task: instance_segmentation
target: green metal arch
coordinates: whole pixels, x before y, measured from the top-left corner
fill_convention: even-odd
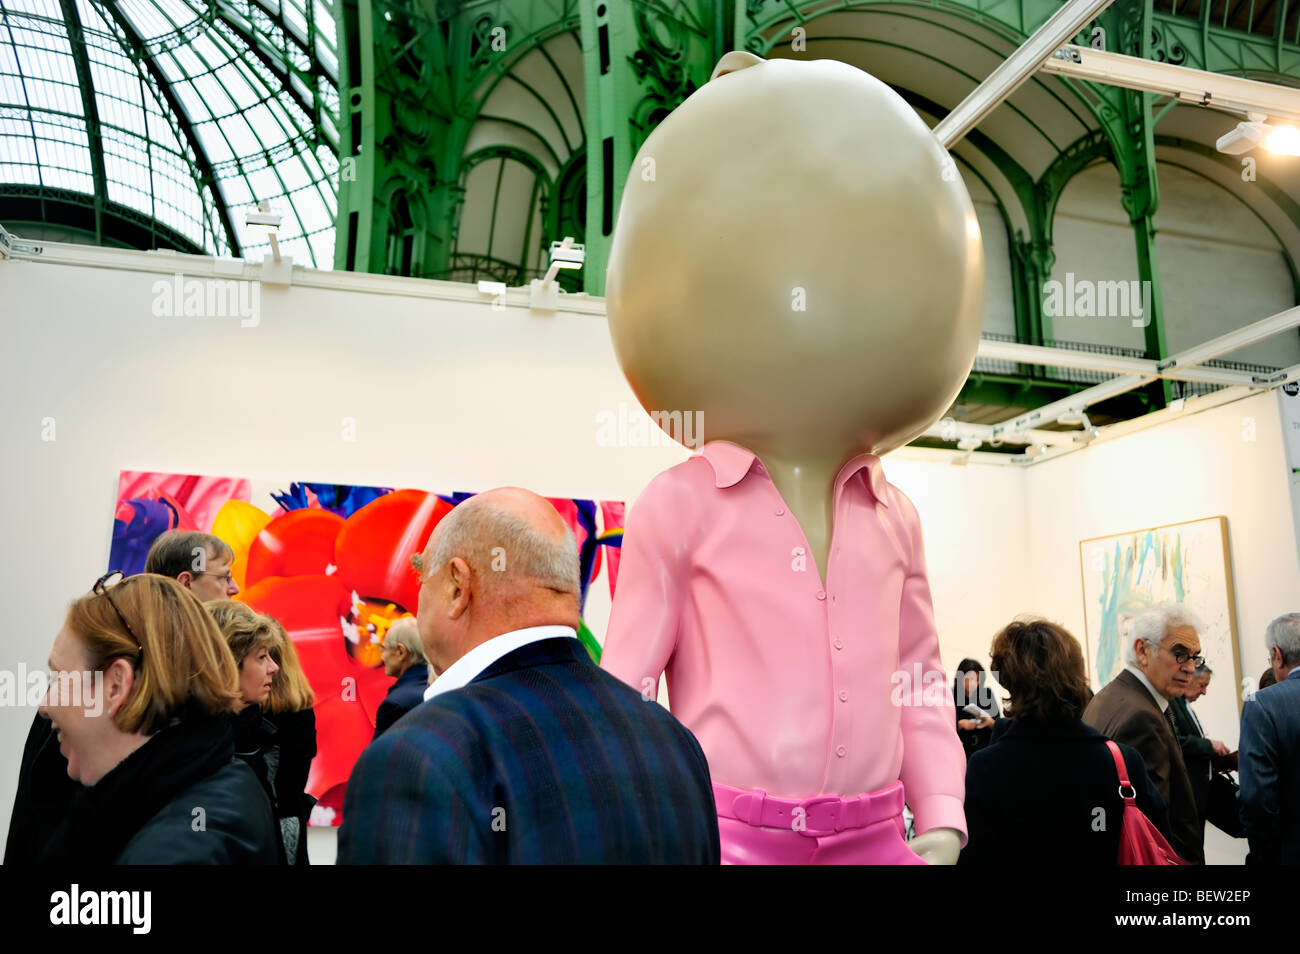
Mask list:
[[[493,159],[501,159],[517,162],[529,169],[534,175],[533,193],[528,208],[529,219],[525,230],[524,245],[528,245],[531,233],[532,210],[537,202],[539,189],[544,204],[553,193],[559,178],[553,180],[541,162],[532,154],[513,146],[494,144],[477,150],[465,158],[461,166],[459,183],[463,192],[471,172],[476,166]],[[459,228],[464,206],[463,200],[455,209],[455,220],[452,224],[452,234],[455,238],[451,245],[451,254],[458,254]],[[499,194],[494,194],[488,248],[491,252],[499,204]],[[527,269],[527,262],[520,262],[520,269]],[[498,178],[498,191],[501,182]]]
[[[1246,208],[1267,230],[1277,243],[1289,270],[1292,279],[1296,302],[1300,304],[1300,270],[1290,248],[1258,209],[1248,201],[1246,197],[1207,175],[1202,170],[1165,158],[1156,157],[1157,166],[1162,164],[1181,169],[1194,175],[1226,193]],[[1237,177],[1240,170],[1229,158],[1196,142],[1174,137],[1155,136],[1155,146],[1182,150],[1206,158],[1223,167],[1227,173]],[[1294,223],[1300,226],[1300,206],[1276,184],[1265,178],[1257,178],[1254,183],[1264,195]]]
[[[958,69],[935,54],[908,46],[885,40],[868,37],[838,36],[819,36],[807,38],[809,47],[818,42],[845,42],[884,47],[898,50],[902,50],[934,63],[940,63],[969,80],[974,88],[981,82],[980,78]],[[1055,146],[1052,140],[1038,124],[1021,110],[1008,101],[1004,101],[1003,105],[1018,115],[1026,124],[1032,128],[1047,142]],[[948,110],[944,110],[935,115],[944,116]]]
[[[1049,240],[1053,232],[1054,217],[1059,200],[1069,182],[1078,174],[1100,159],[1115,165],[1113,146],[1105,129],[1096,129],[1082,136],[1060,153],[1040,178],[1037,185],[1044,202],[1046,236]]]
[[[801,25],[834,13],[853,12],[875,7],[939,9],[959,22],[971,23],[1001,34],[1012,44],[1020,46],[1029,36],[1015,25],[960,4],[902,0],[847,0],[840,6],[818,9],[810,14],[804,14],[792,0],[785,0],[790,13],[770,18],[765,24],[754,23],[745,36],[746,49],[766,56],[776,44],[776,34],[769,40],[762,37],[762,33],[783,22],[797,21]],[[1036,82],[1078,120],[1078,114],[1060,94],[1058,82],[1069,89],[1111,141],[1111,149],[1115,148],[1112,120],[1108,115],[1104,86],[1057,76],[1054,82],[1036,76],[1029,81]],[[1000,57],[1005,56],[1002,52],[944,23],[926,19],[925,23],[945,29]],[[836,37],[841,40],[865,40],[904,49],[936,62],[942,62],[933,55],[913,48],[862,37]],[[1055,145],[1026,115],[1016,110],[1048,142]],[[1087,88],[1093,95],[1095,102],[1083,93],[1079,86]],[[976,86],[982,80],[964,73]],[[817,0],[807,0],[805,6],[819,6]],[[807,43],[827,38],[808,36]],[[904,13],[898,13],[910,19],[919,19]],[[942,110],[934,115],[945,115],[948,110]],[[1005,106],[1015,109],[1008,101]],[[1089,126],[1080,119],[1080,125]]]

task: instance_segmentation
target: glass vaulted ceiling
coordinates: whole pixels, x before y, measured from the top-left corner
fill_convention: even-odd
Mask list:
[[[208,253],[260,257],[268,239],[246,228],[244,217],[263,199],[281,216],[280,247],[297,262],[321,268],[332,267],[337,184],[337,66],[334,16],[327,0],[0,0],[0,195],[93,199],[124,207],[183,236]]]

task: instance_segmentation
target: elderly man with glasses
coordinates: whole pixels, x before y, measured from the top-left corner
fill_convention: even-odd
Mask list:
[[[1290,612],[1270,622],[1265,637],[1274,684],[1257,692],[1243,707],[1240,744],[1240,814],[1250,850],[1246,863],[1253,865],[1300,865],[1300,614]]]
[[[373,739],[377,738],[411,709],[423,702],[424,694],[429,682],[429,672],[415,617],[405,617],[394,622],[388,629],[382,644],[381,658],[386,674],[396,679],[378,708]]]
[[[1186,768],[1170,710],[1170,700],[1185,693],[1191,687],[1194,670],[1204,662],[1199,635],[1204,625],[1190,609],[1178,603],[1163,603],[1135,617],[1125,648],[1126,667],[1093,697],[1082,718],[1089,725],[1118,742],[1132,746],[1141,753],[1148,772],[1168,807],[1173,847],[1187,862],[1204,863],[1203,830],[1189,775]]]

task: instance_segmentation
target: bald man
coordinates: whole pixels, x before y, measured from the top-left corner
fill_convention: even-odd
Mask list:
[[[719,839],[708,765],[695,737],[665,709],[594,665],[576,636],[579,619],[579,562],[573,535],[553,507],[541,497],[519,488],[500,488],[465,500],[440,522],[414,564],[421,577],[417,623],[428,664],[440,675],[425,692],[425,699],[364,751],[349,780],[337,856],[342,864],[531,863],[719,863]]]

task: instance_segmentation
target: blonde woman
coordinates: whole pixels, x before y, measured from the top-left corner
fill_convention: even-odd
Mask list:
[[[316,799],[306,793],[310,765],[317,752],[314,706],[315,695],[300,662],[292,640],[279,621],[264,614],[261,619],[268,621],[276,638],[269,652],[279,667],[263,712],[276,729],[275,738],[278,751],[278,761],[273,774],[272,785],[275,793],[276,811],[289,864],[308,864],[305,830]]]
[[[274,783],[279,757],[276,726],[264,716],[262,706],[267,703],[280,668],[272,653],[276,643],[274,621],[259,614],[246,604],[227,599],[207,601],[203,604],[220,630],[238,666],[241,705],[233,720],[235,754],[254,771],[277,818],[279,811]]]
[[[149,573],[125,579],[116,571],[96,581],[91,594],[74,600],[48,659],[53,682],[38,712],[51,721],[71,776],[86,787],[75,796],[65,819],[43,850],[40,861],[47,864],[275,864],[279,849],[273,817],[253,773],[235,757],[229,716],[241,706],[238,668],[223,638],[197,598],[174,580]]]

